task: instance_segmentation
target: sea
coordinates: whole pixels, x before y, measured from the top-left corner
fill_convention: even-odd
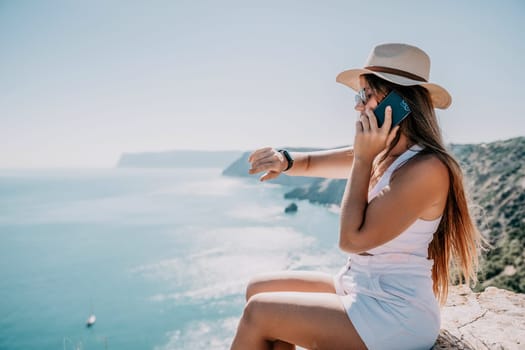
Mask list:
[[[262,272],[285,270],[314,270],[336,273],[346,260],[337,247],[338,214],[326,207],[299,200],[297,213],[285,214],[283,209],[292,202],[283,196],[291,188],[257,181],[257,177],[225,177],[219,168],[140,169],[114,168],[100,169],[0,170],[0,350],[35,349],[43,350],[148,349],[159,350],[180,349],[195,350],[228,349],[243,310],[245,286],[251,277]],[[93,313],[97,322],[88,328],[85,321]]]

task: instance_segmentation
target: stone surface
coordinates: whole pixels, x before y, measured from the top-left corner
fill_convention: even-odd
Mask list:
[[[448,301],[441,311],[442,327],[440,336],[433,349],[480,349],[484,350],[505,349],[525,349],[525,294],[519,294],[490,286],[480,293],[475,293],[465,286],[455,286],[450,289]]]

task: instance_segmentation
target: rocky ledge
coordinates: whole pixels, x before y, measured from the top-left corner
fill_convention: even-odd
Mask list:
[[[525,294],[520,294],[493,287],[486,288],[483,292],[478,293],[472,292],[467,286],[455,286],[449,292],[449,297],[441,312],[442,322],[442,330],[433,350],[444,349],[480,349],[484,350],[505,349],[525,349]]]

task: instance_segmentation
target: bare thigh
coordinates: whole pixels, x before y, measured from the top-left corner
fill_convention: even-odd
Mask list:
[[[324,350],[353,349],[367,349],[348,316],[339,296],[332,293],[276,292],[271,293],[261,293],[252,297],[246,307],[243,321],[247,328],[251,328],[263,339],[270,341],[280,340],[290,344],[295,344],[308,349]]]
[[[246,293],[246,300],[256,294],[266,292],[277,292],[284,291],[307,292],[336,293],[332,276],[325,273],[309,271],[283,271],[279,272],[260,275],[254,278],[249,282]]]

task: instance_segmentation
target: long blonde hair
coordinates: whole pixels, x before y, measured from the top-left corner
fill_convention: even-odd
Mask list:
[[[400,123],[400,130],[389,146],[374,165],[379,166],[387,159],[389,154],[398,142],[400,138],[400,133],[405,134],[411,143],[421,145],[424,149],[414,158],[427,154],[434,154],[447,166],[450,182],[447,200],[442,219],[427,250],[429,258],[435,260],[432,271],[433,287],[434,293],[442,305],[446,302],[450,277],[457,281],[463,281],[468,284],[477,282],[477,274],[479,254],[479,249],[484,240],[473,222],[464,188],[462,171],[458,163],[447,150],[442,139],[441,133],[428,90],[420,86],[402,86],[388,82],[373,75],[369,74],[364,76],[370,87],[376,94],[385,95],[393,89],[406,100],[411,109],[411,115]],[[451,276],[453,271],[456,276]]]

